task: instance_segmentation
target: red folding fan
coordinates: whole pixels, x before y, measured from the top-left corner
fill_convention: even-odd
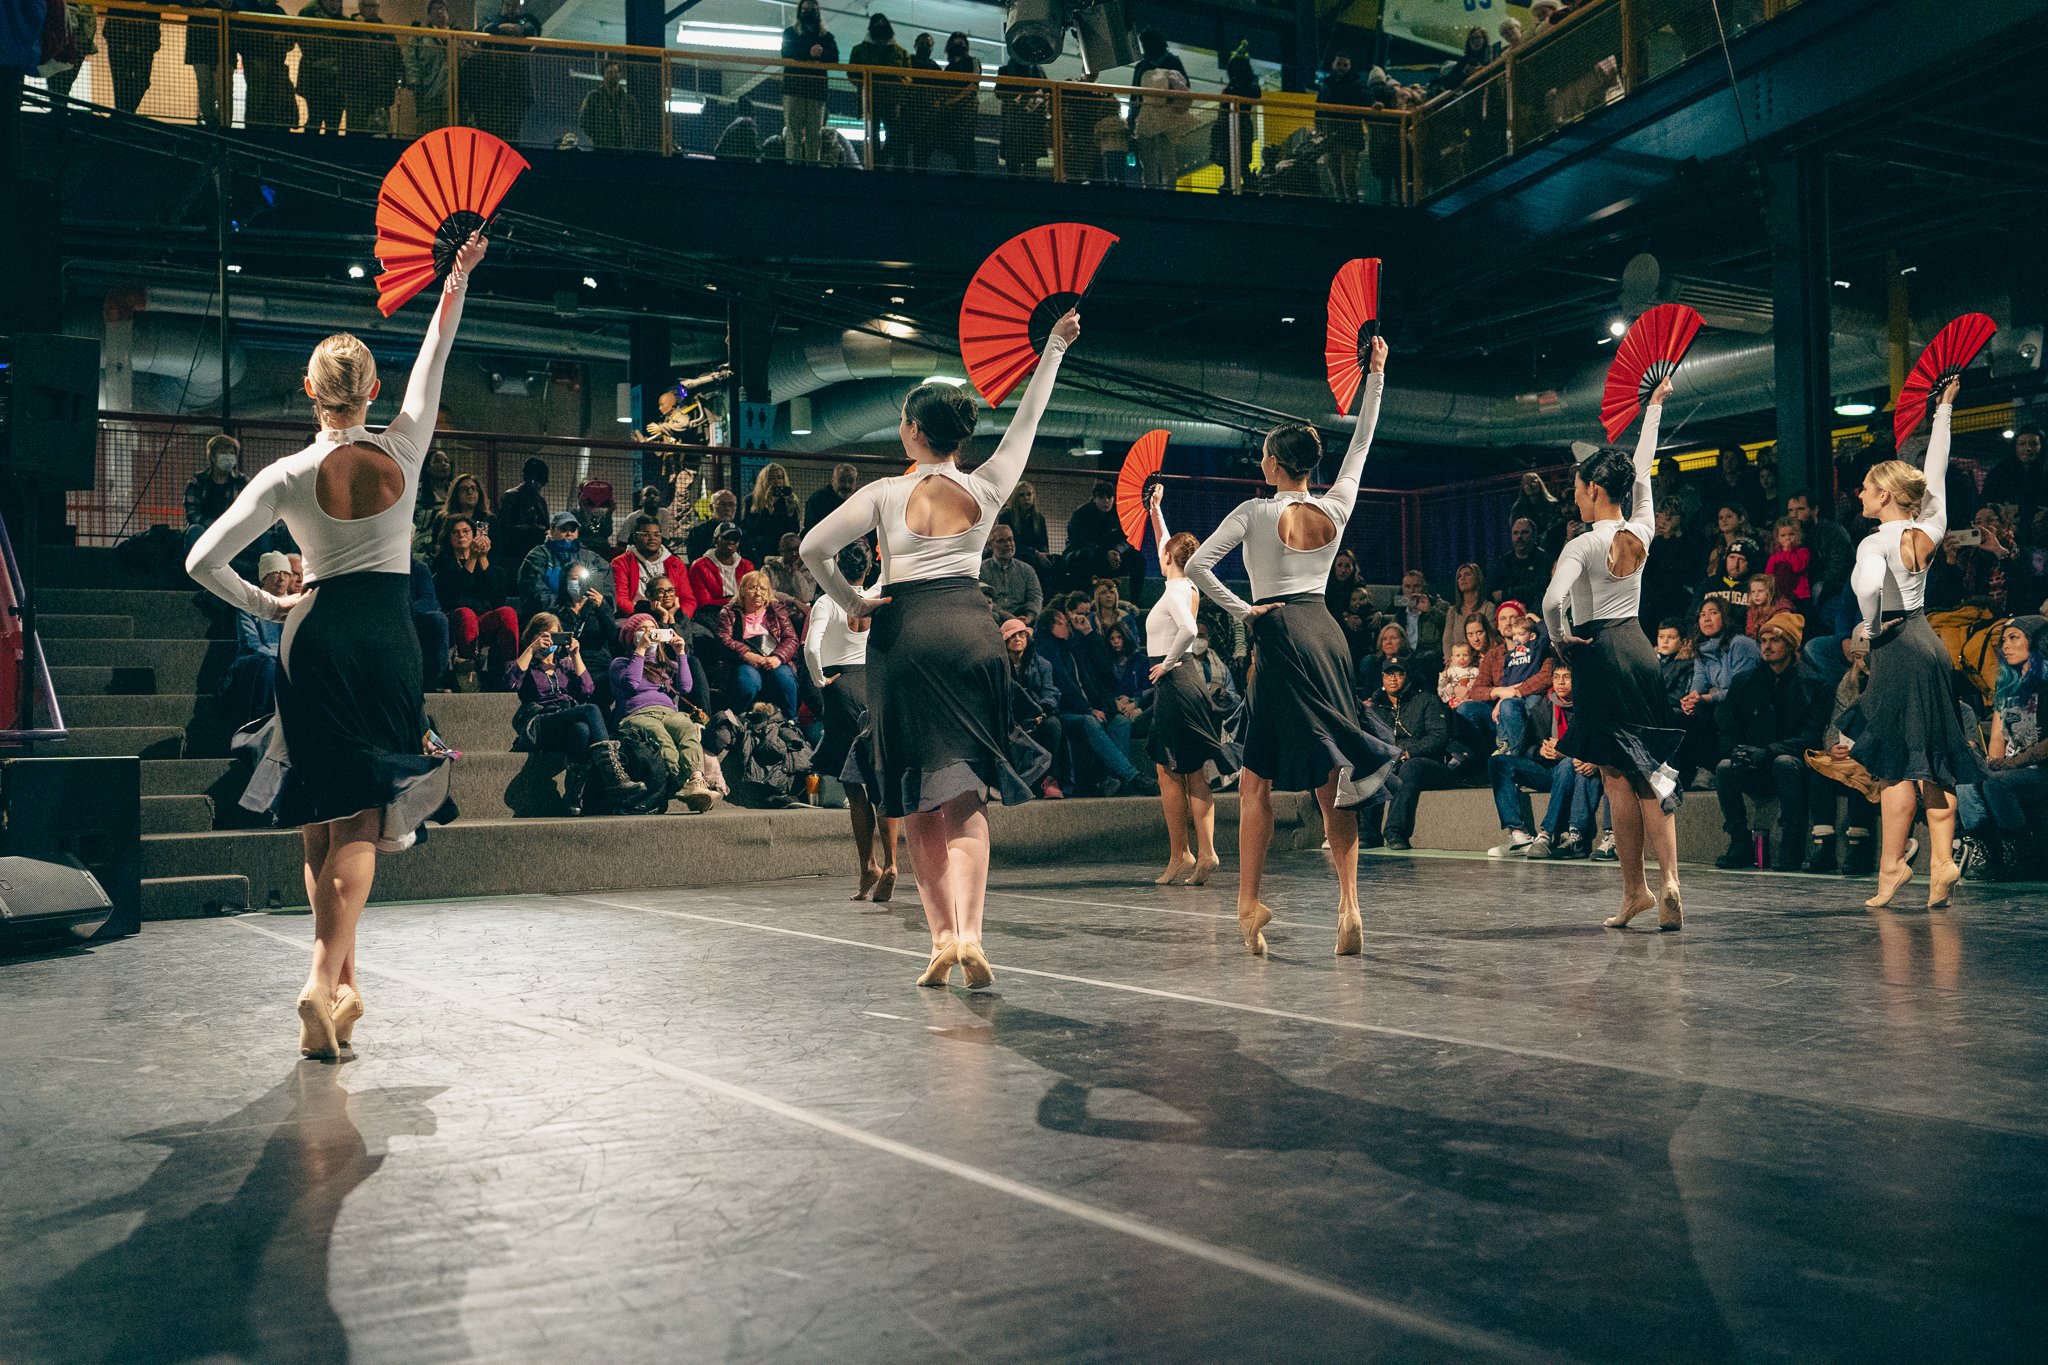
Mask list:
[[[375,253],[384,270],[377,279],[380,311],[387,317],[430,283],[448,273],[462,244],[474,233],[484,228],[528,162],[501,139],[469,127],[447,127],[423,136],[409,146],[383,180],[377,200]]]
[[[1081,223],[1053,223],[1034,228],[1009,240],[990,255],[970,281],[961,306],[959,330],[962,357],[972,381],[986,402],[998,407],[1036,365],[1054,323],[1083,299],[1109,250],[1120,240],[1115,234]]]
[[[1601,420],[1608,439],[1613,442],[1635,421],[1648,397],[1660,382],[1677,368],[1702,326],[1702,317],[1687,305],[1663,304],[1651,308],[1638,317],[1621,340],[1607,374],[1601,405]]]
[[[1898,395],[1894,413],[1895,446],[1902,447],[1922,421],[1930,416],[1940,391],[1972,363],[1997,330],[1994,321],[1983,313],[1969,313],[1952,320],[1938,332],[1922,353]]]
[[[1150,487],[1161,467],[1169,436],[1167,430],[1153,430],[1142,436],[1127,452],[1117,481],[1116,508],[1125,540],[1134,547],[1142,547],[1149,513],[1146,503]]]
[[[1332,280],[1327,305],[1326,370],[1337,413],[1348,414],[1362,381],[1365,355],[1371,337],[1377,334],[1381,263],[1379,258],[1359,258],[1346,263]]]

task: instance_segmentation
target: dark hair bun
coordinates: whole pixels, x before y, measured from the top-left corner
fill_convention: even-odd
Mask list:
[[[1269,430],[1264,445],[1264,452],[1292,476],[1303,477],[1310,475],[1321,461],[1323,449],[1319,434],[1313,427],[1299,424],[1286,424]]]
[[[917,426],[933,449],[941,454],[952,454],[974,431],[979,419],[974,401],[956,386],[928,382],[915,388],[905,400],[903,412],[906,419]]]
[[[855,540],[840,550],[837,556],[837,565],[848,582],[857,585],[864,584],[872,567],[873,558],[865,540]]]
[[[1577,477],[1586,483],[1602,490],[1617,506],[1626,504],[1632,491],[1635,479],[1633,459],[1628,453],[1614,448],[1604,448],[1587,455],[1577,466]]]

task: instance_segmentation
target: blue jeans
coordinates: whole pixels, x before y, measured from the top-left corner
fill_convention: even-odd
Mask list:
[[[2008,834],[2024,833],[2028,827],[2026,805],[2048,799],[2048,767],[2032,766],[1991,772],[1983,783],[1958,787],[1959,820],[1964,830],[1973,833],[1995,826],[1998,832]]]
[[[1522,814],[1521,790],[1549,790],[1550,800],[1541,828],[1555,837],[1567,827],[1584,835],[1592,836],[1602,788],[1599,776],[1584,777],[1577,773],[1569,759],[1549,760],[1512,754],[1491,756],[1487,765],[1502,829],[1527,833]]]
[[[1106,721],[1098,721],[1092,713],[1061,713],[1059,718],[1071,749],[1077,735],[1105,770],[1120,781],[1128,781],[1137,776],[1137,772],[1128,755],[1129,719],[1119,714],[1111,714]]]
[[[735,669],[729,706],[736,712],[744,712],[765,689],[768,699],[779,706],[787,719],[795,720],[798,709],[796,676],[791,665],[782,664],[765,674],[753,665],[741,662]]]

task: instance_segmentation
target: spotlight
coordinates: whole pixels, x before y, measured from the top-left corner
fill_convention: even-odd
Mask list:
[[[1837,288],[1847,289],[1851,287],[1850,282],[1845,280],[1834,280],[1833,285]]]
[[[1619,318],[1611,319],[1607,326],[1607,332],[1610,337],[1618,340],[1627,334],[1628,326],[1626,321]]]
[[[618,382],[615,387],[615,419],[618,423],[631,425],[633,421],[632,400],[632,385],[627,382]]]
[[[598,283],[594,276],[586,275],[582,277],[581,282],[585,288],[593,290],[597,289]]]
[[[1863,417],[1871,415],[1877,410],[1875,405],[1867,402],[1845,400],[1836,403],[1833,410],[1837,415],[1849,417]]]
[[[230,263],[226,268],[229,273],[237,274],[242,273],[243,268],[241,265]]]
[[[1284,316],[1279,320],[1284,324],[1290,325],[1296,322],[1295,316]]]
[[[346,271],[350,279],[359,280],[365,277],[366,272],[363,266],[359,264],[351,264]]]
[[[906,304],[906,297],[899,295],[891,295],[890,300],[891,304],[900,306]]]
[[[2001,434],[2003,439],[2009,440],[2013,440],[2015,436],[2015,430],[2011,428],[2006,428]]]
[[[789,400],[789,419],[790,431],[793,436],[803,436],[811,434],[813,430],[812,402],[808,395],[799,395]]]
[[[1900,275],[1909,275],[1917,272],[1918,266],[1908,266],[1901,268]]]

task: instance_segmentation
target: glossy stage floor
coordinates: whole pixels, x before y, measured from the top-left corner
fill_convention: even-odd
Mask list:
[[[1864,911],[1864,884],[1693,872],[1685,933],[1603,932],[1611,869],[1368,855],[1364,959],[1333,959],[1329,880],[1313,853],[1278,860],[1271,960],[1249,961],[1236,942],[1229,885],[1155,890],[1137,867],[1001,871],[990,905],[994,992],[915,990],[925,942],[913,892],[878,910],[819,879],[687,892],[417,904],[372,909],[361,948],[368,1016],[345,1063],[299,1062],[290,1006],[310,932],[301,915],[167,924],[94,952],[0,964],[0,1357],[9,1360],[766,1361],[1398,1359],[1993,1360],[2040,1358],[2048,1260],[2048,1099],[2043,1082],[2048,901],[1970,886],[1950,913]]]

